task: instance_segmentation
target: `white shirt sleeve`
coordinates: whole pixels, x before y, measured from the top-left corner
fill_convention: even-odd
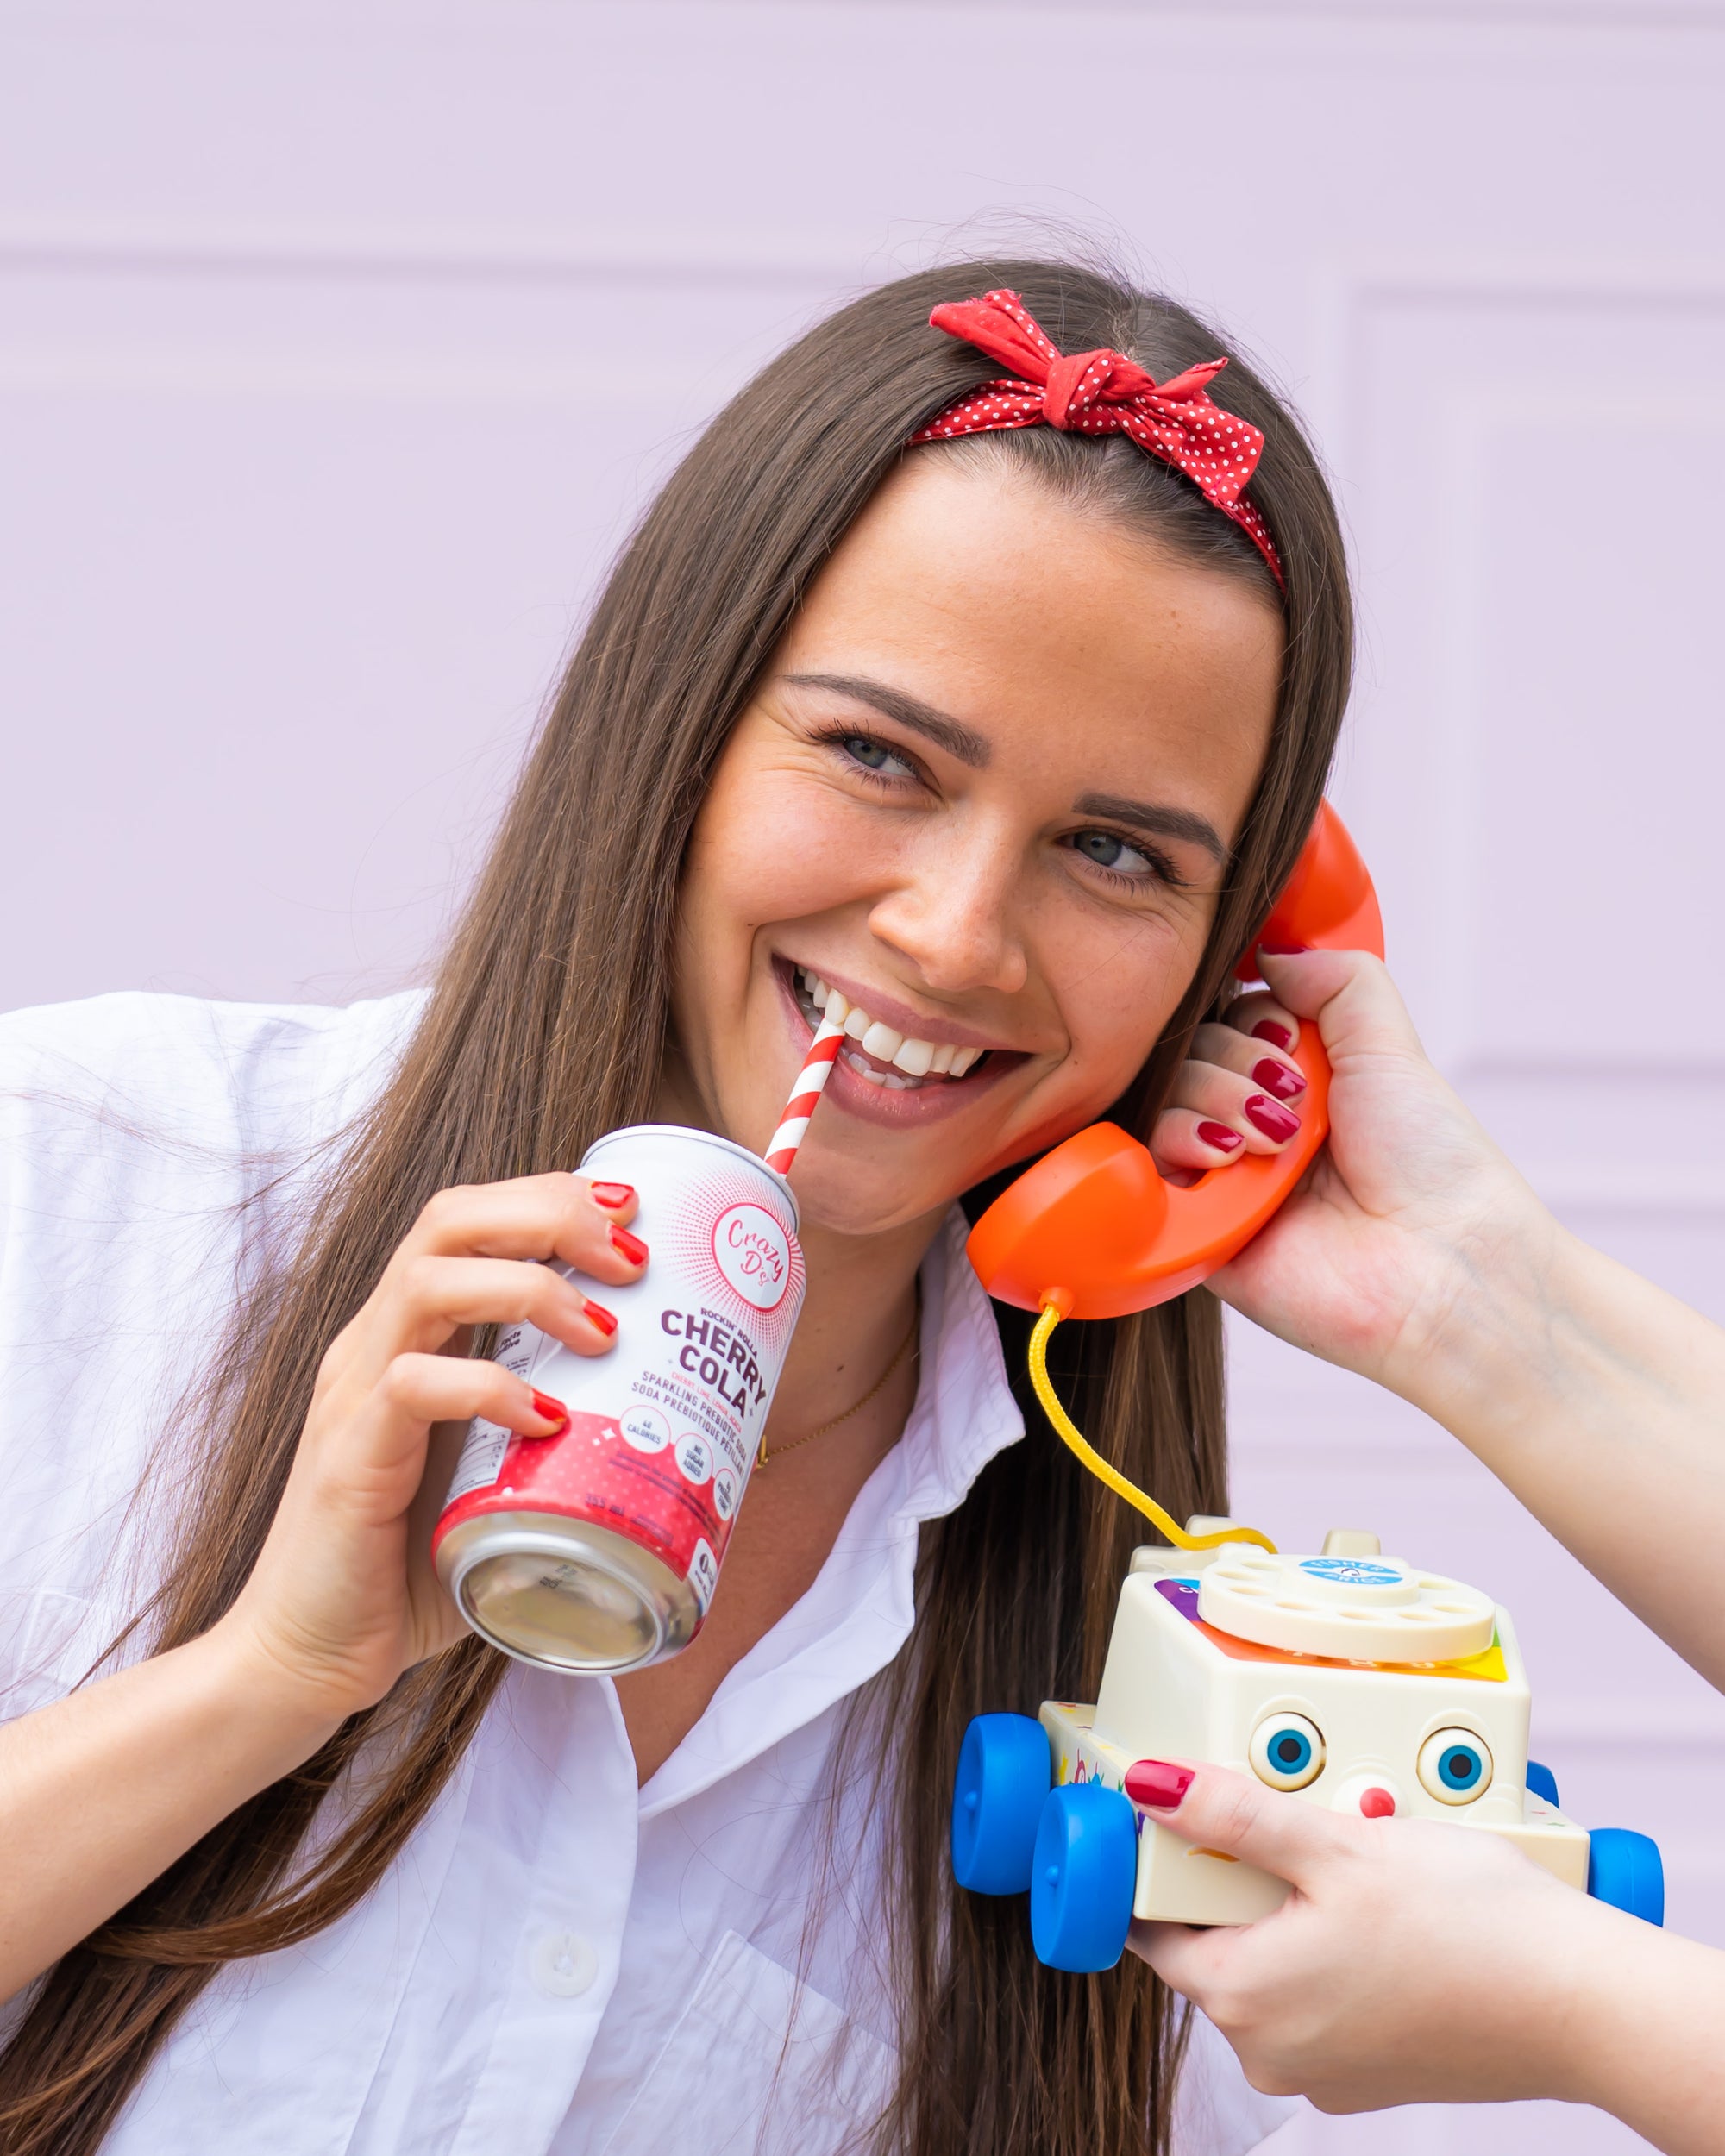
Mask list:
[[[0,1016],[0,1715],[28,1711],[72,1684],[137,1604],[162,1545],[173,1461],[151,1478],[151,1464],[171,1443],[176,1402],[218,1341],[255,1250],[261,1214],[292,1199],[296,1172],[352,1117],[389,1069],[419,1000],[409,996],[342,1010],[212,1004],[190,998],[124,993]],[[286,1172],[267,1200],[258,1194]]]

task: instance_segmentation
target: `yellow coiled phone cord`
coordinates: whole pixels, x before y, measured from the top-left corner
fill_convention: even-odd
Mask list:
[[[1044,1304],[1032,1334],[1027,1357],[1034,1393],[1053,1427],[1080,1462],[1113,1492],[1144,1515],[1176,1548],[1191,1551],[1215,1548],[1226,1542],[1251,1542],[1275,1554],[1276,1545],[1257,1529],[1238,1526],[1195,1537],[1179,1526],[1164,1508],[1120,1473],[1089,1445],[1066,1413],[1055,1391],[1046,1365],[1047,1342],[1063,1313],[1051,1300]]]

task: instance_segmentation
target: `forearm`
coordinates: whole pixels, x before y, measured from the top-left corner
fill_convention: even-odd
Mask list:
[[[278,1686],[241,1639],[220,1628],[205,1638],[91,1684],[49,1707],[0,1727],[0,1998],[9,1997],[115,1913],[235,1807],[310,1756],[331,1732],[285,1687]]]
[[[1571,1236],[1541,1211],[1514,1223],[1494,1246],[1458,1255],[1442,1314],[1414,1332],[1390,1382],[1458,1437],[1596,1576],[1716,1684],[1725,1686],[1725,1591],[1720,1587],[1719,1551],[1725,1545],[1725,1333],[1662,1291]]]
[[[1717,2156],[1725,2111],[1725,1954],[1690,1940],[1642,1927],[1611,1940],[1612,1952],[1589,1971],[1585,2005],[1571,2027],[1571,2066],[1562,2093],[1615,2115],[1667,2156]]]

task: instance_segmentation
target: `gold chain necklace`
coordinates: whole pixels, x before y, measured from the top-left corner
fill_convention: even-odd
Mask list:
[[[860,1412],[879,1395],[913,1348],[917,1344],[920,1322],[920,1288],[919,1282],[912,1323],[890,1362],[869,1389],[844,1411],[797,1439],[779,1447],[769,1455],[763,1431],[756,1463],[758,1471],[772,1459],[811,1443]]]

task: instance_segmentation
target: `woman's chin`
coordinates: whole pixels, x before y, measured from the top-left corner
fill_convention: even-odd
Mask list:
[[[790,1181],[797,1200],[803,1241],[812,1230],[844,1238],[867,1238],[890,1234],[942,1213],[953,1200],[944,1182],[938,1188],[910,1185],[877,1175],[859,1177],[843,1160],[810,1157],[806,1150],[794,1165]]]

